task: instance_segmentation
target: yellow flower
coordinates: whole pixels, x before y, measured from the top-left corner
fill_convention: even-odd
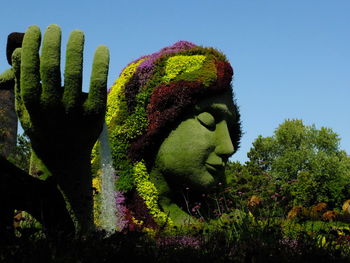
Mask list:
[[[342,209],[345,213],[350,214],[350,199],[348,200],[346,200],[343,205],[342,208]]]
[[[142,226],[144,222],[142,220],[138,220],[133,217],[131,219],[133,223],[139,226]]]
[[[163,81],[168,82],[169,82],[179,75],[179,74],[192,72],[198,70],[202,67],[203,63],[206,58],[206,56],[200,55],[186,56],[181,55],[177,56],[174,56],[169,58],[166,63],[165,72],[166,73],[163,77]]]
[[[146,167],[143,161],[135,163],[133,170],[134,174],[134,178],[137,192],[144,201],[146,206],[149,210],[150,213],[159,225],[163,225],[165,224],[169,226],[173,226],[173,223],[166,213],[160,210],[158,203],[158,191],[154,184],[149,180],[149,175],[147,171]]]
[[[94,191],[93,192],[93,209],[94,223],[96,226],[100,226],[99,218],[100,212],[100,194],[99,194],[101,191],[101,179],[98,175],[97,177],[93,178],[92,183]]]

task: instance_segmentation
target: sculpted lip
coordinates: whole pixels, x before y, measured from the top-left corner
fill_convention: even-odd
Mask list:
[[[208,171],[212,173],[216,173],[221,172],[224,170],[225,165],[224,163],[218,164],[205,163],[205,165]]]

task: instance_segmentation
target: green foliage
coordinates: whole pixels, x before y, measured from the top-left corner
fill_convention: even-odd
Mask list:
[[[106,237],[104,232],[95,232],[80,238],[60,238],[52,239],[41,234],[35,225],[29,225],[21,230],[21,237],[15,240],[9,245],[3,245],[0,249],[0,259],[5,262],[74,262],[78,261],[87,262],[98,262],[102,260],[106,262],[128,262],[132,261],[165,262],[277,262],[349,262],[350,251],[349,246],[350,234],[348,225],[337,222],[324,222],[318,221],[301,223],[291,220],[285,220],[280,217],[275,217],[273,211],[268,216],[262,217],[254,216],[245,205],[240,209],[234,209],[209,222],[184,225],[172,228],[152,230],[148,229],[146,233],[127,231]],[[147,181],[147,173],[143,164],[138,163],[135,169],[140,184]],[[146,194],[152,191],[147,190]]]
[[[272,178],[267,172],[261,171],[254,173],[247,165],[240,164],[239,162],[227,162],[226,169],[225,173],[227,178],[227,183],[229,194],[230,199],[234,202],[234,207],[239,208],[246,207],[250,199],[254,196],[260,200],[264,202],[265,210],[260,210],[260,215],[266,212],[266,208],[269,209],[276,209],[276,201],[272,197],[276,190],[276,186],[272,184]]]
[[[325,202],[331,205],[331,207],[339,207],[349,197],[349,173],[350,167],[348,158],[345,153],[333,154],[328,154],[324,152],[321,152],[309,159],[309,171],[300,172],[295,183],[291,187],[291,193],[294,198],[294,203],[309,206],[321,201]]]
[[[13,153],[12,152],[8,158],[8,160],[11,162],[21,169],[27,172],[29,171],[30,160],[31,152],[31,146],[30,141],[27,135],[23,134],[17,136],[17,144]]]
[[[204,262],[290,262],[349,262],[350,253],[347,228],[336,224],[331,225],[320,222],[303,224],[296,224],[292,222],[285,224],[278,222],[259,221],[243,212],[238,212],[226,216],[221,222],[215,225],[198,227],[192,225],[180,228],[175,228],[170,232],[157,234],[153,236],[137,232],[119,233],[106,237],[100,231],[81,238],[65,238],[51,239],[44,236],[24,235],[9,245],[3,245],[0,250],[0,259],[4,262],[109,262]]]
[[[268,175],[267,180],[270,180],[269,185],[275,186],[275,191],[289,200],[289,205],[296,205],[311,206],[320,202],[326,202],[332,207],[339,207],[349,196],[350,159],[345,152],[339,149],[340,137],[329,128],[324,128],[318,129],[314,126],[305,126],[301,120],[287,120],[275,130],[273,137],[264,137],[260,136],[253,142],[253,146],[248,154],[249,160],[246,164],[247,168],[252,175],[259,175],[263,174]]]
[[[126,191],[131,190],[134,185],[133,170],[133,166],[128,159],[127,152],[129,144],[128,145],[129,140],[130,140],[141,134],[147,126],[147,120],[145,111],[143,107],[137,107],[134,112],[130,115],[124,115],[127,117],[123,124],[118,126],[113,123],[112,122],[110,130],[111,138],[111,142],[112,156],[115,168],[118,173],[119,178],[117,181],[117,189],[120,191]]]
[[[14,85],[14,73],[12,69],[13,68],[5,70],[3,73],[0,74],[0,89],[12,89]]]

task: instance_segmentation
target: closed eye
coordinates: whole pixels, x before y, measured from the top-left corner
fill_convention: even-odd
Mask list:
[[[203,112],[198,115],[197,114],[197,119],[203,126],[212,131],[215,130],[216,126],[216,122],[214,116],[208,112]]]

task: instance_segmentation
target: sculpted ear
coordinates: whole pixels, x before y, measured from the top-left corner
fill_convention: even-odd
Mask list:
[[[23,37],[24,39],[24,33],[16,32],[14,32],[8,35],[7,44],[6,50],[7,60],[10,65],[12,65],[12,55],[15,49],[18,48],[22,47]]]

